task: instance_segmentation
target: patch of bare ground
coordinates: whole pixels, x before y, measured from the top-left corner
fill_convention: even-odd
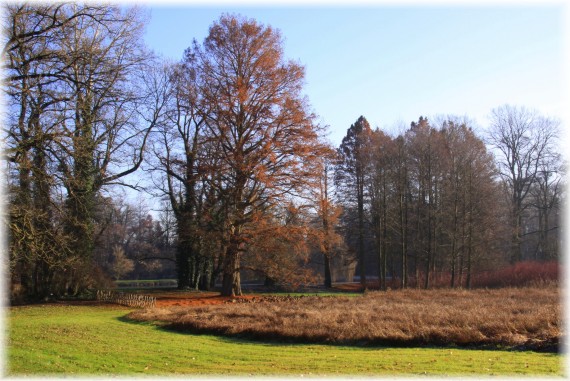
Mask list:
[[[481,347],[508,347],[522,349],[557,351],[562,333],[560,290],[556,287],[541,288],[513,288],[490,290],[403,290],[383,292],[369,292],[360,297],[257,297],[221,304],[190,307],[179,306],[135,311],[128,316],[132,319],[142,321],[159,321],[174,329],[192,332],[212,333],[266,340],[362,345],[415,346],[419,345]]]

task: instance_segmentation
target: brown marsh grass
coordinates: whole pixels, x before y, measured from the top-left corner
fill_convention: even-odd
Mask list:
[[[159,321],[174,329],[246,337],[254,339],[341,344],[407,346],[414,345],[461,346],[503,346],[527,349],[557,350],[562,331],[560,290],[556,287],[541,288],[512,288],[492,290],[418,290],[412,289],[383,292],[368,292],[361,297],[339,297],[261,298],[260,302],[236,303],[198,307],[176,307],[135,311],[128,316],[134,320]]]

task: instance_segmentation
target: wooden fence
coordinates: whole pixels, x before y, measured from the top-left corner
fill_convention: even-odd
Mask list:
[[[98,290],[96,294],[96,298],[98,301],[114,303],[122,305],[131,307],[146,308],[154,308],[156,303],[156,298],[147,295],[133,294],[120,292],[110,291]]]

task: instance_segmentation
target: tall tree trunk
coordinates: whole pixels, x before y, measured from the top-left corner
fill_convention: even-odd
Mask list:
[[[330,256],[327,252],[324,255],[324,285],[327,289],[332,287],[332,278],[331,271]]]
[[[210,289],[210,283],[211,275],[213,271],[213,267],[212,258],[210,257],[203,257],[204,263],[204,267],[202,272],[200,275],[199,286],[199,290],[204,291],[209,291]]]
[[[454,198],[454,204],[453,227],[452,239],[451,252],[451,274],[450,287],[453,288],[455,287],[456,272],[457,256],[457,242],[458,220],[458,199],[457,194]],[[457,189],[454,191],[457,192]]]
[[[381,279],[381,289],[385,291],[387,289],[386,285],[387,269],[387,242],[388,238],[387,225],[387,192],[386,181],[385,178],[383,182],[382,217],[382,237],[381,248],[382,252]]]
[[[553,259],[554,255],[552,255],[552,251],[549,244],[549,231],[550,227],[549,222],[549,214],[548,210],[545,210],[543,214],[544,219],[543,226],[543,232],[542,237],[543,247],[542,245],[543,251],[543,260],[548,260]]]
[[[93,219],[96,201],[97,187],[95,180],[96,171],[94,165],[95,140],[93,134],[93,124],[96,117],[92,109],[92,102],[91,89],[78,87],[79,94],[76,105],[75,130],[73,137],[73,172],[68,184],[67,206],[68,210],[68,222],[67,226],[68,232],[72,238],[72,252],[84,262],[90,261],[94,247],[94,224]]]
[[[323,251],[324,261],[324,286],[327,288],[331,288],[332,286],[331,263],[330,258],[330,254],[331,246],[329,240],[330,240],[329,227],[329,210],[328,187],[328,169],[326,165],[325,165],[323,173],[323,191],[321,195],[321,201],[322,225],[324,233]]]
[[[378,273],[378,284],[380,288],[382,288],[382,284],[383,264],[383,250],[382,243],[381,230],[381,226],[376,226],[377,231],[376,235],[377,235],[376,241],[377,253],[377,257],[378,265],[377,263]]]
[[[467,265],[466,284],[466,288],[469,289],[471,288],[472,274],[472,266],[473,234],[473,212],[474,214],[472,187],[472,173],[470,170],[469,175],[469,205],[467,243]]]
[[[357,174],[357,188],[358,196],[357,194],[358,220],[358,249],[359,267],[360,283],[366,288],[366,268],[365,261],[364,238],[364,186],[362,176],[361,174]]]
[[[178,285],[178,289],[182,290],[190,288],[190,260],[188,251],[186,249],[186,245],[179,244],[177,248],[176,259],[177,281]]]
[[[471,223],[469,226],[468,244],[467,263],[466,288],[468,289],[472,288],[471,287],[472,273],[472,252],[473,248],[472,245],[472,236],[473,228]]]
[[[424,285],[424,289],[429,289],[430,285],[430,281],[431,263],[431,242],[429,242],[428,250],[427,251],[426,255],[425,272]],[[428,241],[430,241],[429,238]]]
[[[402,188],[402,192],[400,195],[400,242],[401,256],[402,270],[401,287],[404,289],[408,287],[408,276],[407,253],[407,203],[404,203],[405,197],[405,192]]]
[[[513,223],[512,230],[512,241],[511,256],[510,260],[511,264],[514,264],[521,261],[522,259],[521,234],[522,224],[522,214],[521,210],[522,206],[518,200],[515,200],[515,206],[513,211],[512,222]]]
[[[464,186],[462,201],[462,206],[461,229],[461,247],[459,261],[460,261],[459,266],[459,283],[460,287],[463,287],[464,265],[465,259],[466,237],[467,212],[467,193]]]
[[[431,198],[427,208],[428,212],[427,213],[427,235],[426,256],[425,271],[424,288],[427,289],[430,287],[430,274],[432,262],[432,232],[431,209]]]
[[[235,233],[231,235],[224,262],[223,271],[223,275],[221,295],[224,296],[238,296],[242,295],[241,289],[240,272],[239,273],[240,265],[240,237],[235,235]]]
[[[192,262],[195,255],[194,250],[192,231],[190,227],[189,222],[184,213],[178,211],[177,216],[178,224],[177,233],[178,239],[176,251],[176,267],[177,273],[178,289],[189,289],[192,285]]]

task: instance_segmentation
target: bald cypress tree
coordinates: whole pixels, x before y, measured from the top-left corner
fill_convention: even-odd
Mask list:
[[[255,228],[256,219],[273,206],[278,205],[299,194],[308,186],[315,186],[319,174],[315,169],[315,164],[321,155],[320,130],[301,91],[304,78],[304,68],[296,62],[285,59],[280,31],[240,16],[224,15],[212,25],[202,46],[195,44],[191,51],[199,76],[198,88],[204,103],[204,114],[205,138],[211,148],[210,158],[217,163],[214,171],[221,174],[221,182],[213,185],[226,206],[225,221],[226,242],[223,269],[222,295],[241,295],[240,268],[241,258],[247,250],[250,234]]]

